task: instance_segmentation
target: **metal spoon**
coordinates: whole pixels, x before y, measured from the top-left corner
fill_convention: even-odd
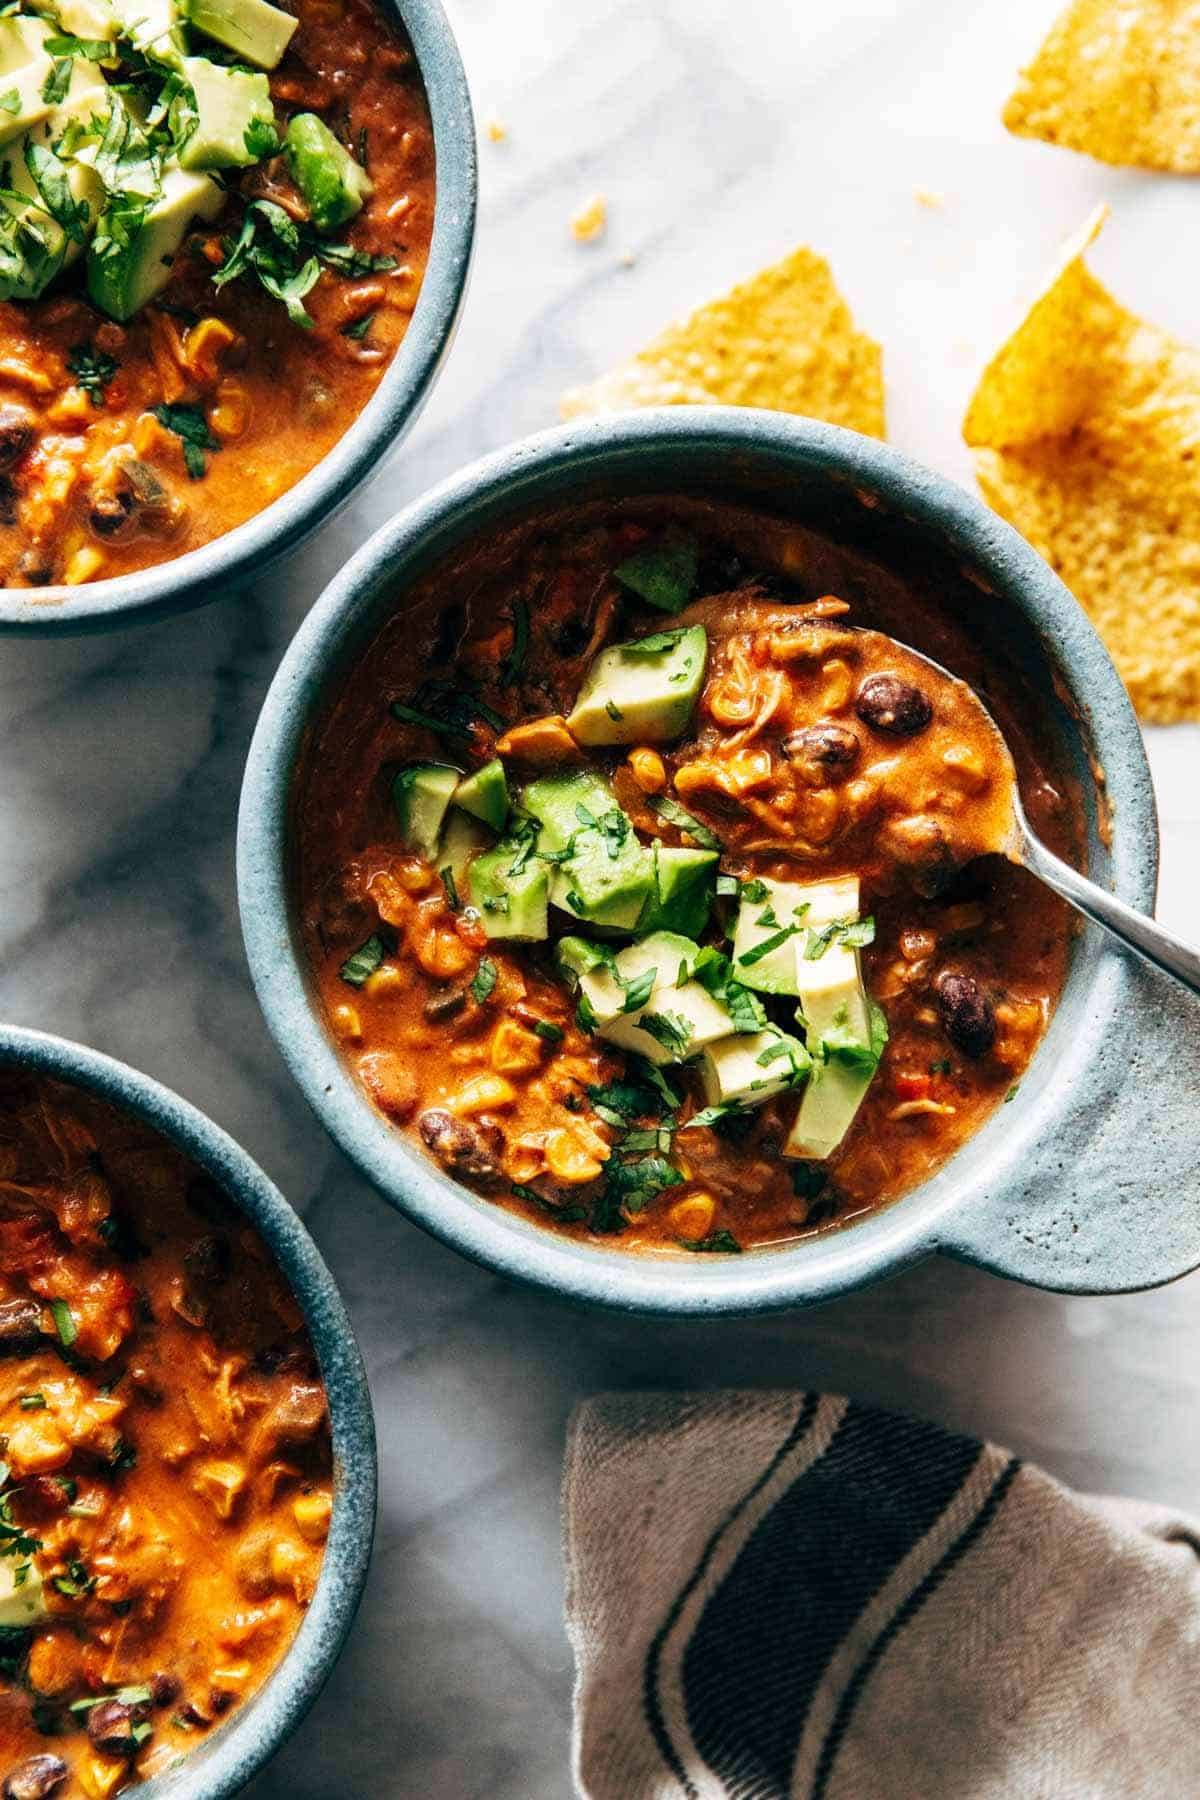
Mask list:
[[[1034,832],[1023,809],[1013,757],[999,726],[973,689],[941,665],[907,645],[901,647],[964,696],[993,738],[995,763],[1006,784],[1009,815],[1008,828],[989,849],[1026,868],[1083,915],[1103,927],[1126,946],[1188,987],[1191,991],[1200,995],[1200,951],[1086,878],[1050,851]]]

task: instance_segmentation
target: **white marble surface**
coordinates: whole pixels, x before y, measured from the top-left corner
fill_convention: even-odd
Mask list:
[[[553,420],[559,390],[632,348],[670,315],[804,240],[828,254],[859,319],[885,342],[891,433],[896,443],[969,480],[957,426],[976,370],[1045,271],[1058,240],[1104,195],[1116,210],[1094,265],[1133,305],[1200,342],[1193,185],[1100,168],[1067,154],[1006,139],[996,120],[1008,80],[1056,10],[1052,0],[841,0],[834,8],[745,0],[453,0],[480,116],[504,119],[509,141],[482,145],[481,233],[473,283],[456,351],[424,418],[369,494],[255,594],[173,623],[97,640],[0,646],[0,1015],[81,1038],[151,1071],[212,1113],[256,1155],[306,1216],[344,1289],[370,1365],[381,1436],[382,1516],[373,1575],[353,1640],[328,1691],[296,1739],[252,1789],[256,1800],[556,1800],[567,1794],[571,1665],[560,1621],[558,1478],[564,1423],[577,1397],[614,1384],[825,1383],[998,1437],[1072,1482],[1195,1507],[1200,1486],[1198,1281],[1133,1298],[1064,1301],[936,1262],[851,1301],[795,1318],[711,1327],[586,1317],[504,1285],[426,1239],[364,1190],[306,1113],[266,1036],[246,977],[233,896],[233,823],[242,760],[262,694],[296,623],[347,552],[404,500],[475,455]],[[1195,935],[1200,853],[1198,732],[1154,733],[1151,738],[1165,832],[1161,916]],[[571,242],[566,219],[594,191],[609,196],[609,236],[586,249]],[[916,205],[916,186],[945,194],[941,210]]]

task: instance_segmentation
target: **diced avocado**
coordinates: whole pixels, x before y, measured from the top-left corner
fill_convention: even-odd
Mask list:
[[[509,810],[509,796],[506,775],[503,764],[498,758],[493,760],[460,781],[453,795],[453,803],[498,831],[503,829]]]
[[[706,928],[711,910],[719,853],[695,849],[666,847],[656,844],[653,848],[655,867],[655,890],[640,923],[640,929],[675,931],[697,939]]]
[[[265,139],[276,128],[267,75],[224,67],[201,57],[184,57],[181,72],[194,95],[196,123],[178,152],[181,165],[192,170],[245,167],[259,160],[259,152],[253,147],[257,134]]]
[[[452,807],[444,823],[434,859],[438,872],[448,867],[460,896],[466,895],[468,870],[473,857],[490,847],[494,842],[494,836],[479,821]]]
[[[172,261],[193,218],[213,219],[224,205],[225,193],[210,177],[169,164],[163,170],[161,195],[148,209],[126,245],[105,233],[106,215],[101,216],[98,240],[88,260],[88,290],[91,298],[100,309],[119,322],[125,322],[165,286],[170,276]]]
[[[685,606],[695,587],[699,563],[699,543],[692,534],[679,530],[668,532],[659,542],[629,556],[614,571],[616,580],[649,604],[665,612],[677,613]]]
[[[489,938],[540,941],[548,937],[548,874],[546,865],[535,858],[524,858],[522,842],[508,838],[475,857],[470,866],[467,882],[471,903],[479,912]]]
[[[570,857],[555,870],[551,891],[552,903],[576,918],[601,927],[630,932],[636,929],[654,887],[654,864],[651,852],[641,845],[623,813],[618,815],[625,825],[625,836],[596,827],[578,828]]]
[[[813,1075],[784,1148],[784,1156],[814,1160],[825,1159],[837,1149],[852,1124],[872,1080],[887,1037],[887,1021],[881,1009],[871,1003],[863,982],[858,948],[828,941],[815,958],[806,952],[820,943],[818,932],[838,919],[856,920],[860,904],[857,877],[811,886],[808,927],[797,943],[798,1020],[802,1023],[813,1060]]]
[[[289,121],[286,138],[288,161],[293,176],[308,205],[313,223],[319,231],[332,231],[355,216],[373,191],[373,185],[366,173],[316,114],[302,112]]]
[[[869,1003],[862,983],[859,950],[836,941],[821,943],[820,930],[838,920],[857,921],[860,908],[858,877],[848,877],[806,888],[808,910],[804,916],[805,929],[795,941],[796,991],[801,1003],[796,1017],[805,1025],[810,1046],[838,1021],[865,1045],[869,1041],[870,1025]],[[809,955],[812,948],[820,948],[820,955]]]
[[[672,989],[689,979],[700,951],[693,941],[673,933],[659,931],[613,955],[597,955],[588,967],[579,970],[577,980],[603,1036],[610,1022],[620,1019],[634,1025],[643,1012],[655,1005],[654,996],[663,990]],[[640,992],[644,995],[638,1005],[631,1007],[629,999]],[[560,950],[559,967],[568,966]],[[578,945],[582,940],[568,938],[567,943]],[[653,971],[655,979],[649,986],[646,979]]]
[[[521,796],[523,807],[541,822],[543,828],[538,848],[551,853],[565,849],[585,821],[580,818],[579,808],[597,819],[619,807],[609,782],[586,770],[541,777],[525,786]]]
[[[94,41],[115,38],[117,34],[117,21],[108,0],[28,0],[33,11],[52,21],[63,33]]]
[[[51,34],[49,26],[40,20],[14,14],[0,18],[0,77],[32,62],[44,54],[44,41]]]
[[[56,140],[66,122],[73,117],[88,123],[93,116],[106,111],[108,87],[101,69],[90,60],[76,56],[71,62],[70,78],[65,96],[52,116],[49,128],[52,142]]]
[[[13,147],[6,158],[10,190],[27,198],[30,204],[21,215],[23,223],[32,229],[26,238],[22,268],[4,269],[0,277],[0,295],[20,300],[35,299],[83,249],[82,243],[71,238],[46,208],[45,200],[29,170],[25,155],[26,146],[30,140],[26,139]],[[86,203],[93,218],[101,200],[102,186],[94,171],[85,164],[72,160],[61,165],[71,199],[77,206]],[[28,238],[35,231],[43,249],[37,253]]]
[[[586,973],[612,962],[612,951],[581,937],[571,935],[561,938],[555,946],[554,958],[557,968],[573,985],[577,985],[581,977]]]
[[[0,148],[42,124],[50,115],[54,106],[43,98],[43,89],[53,66],[48,56],[40,55],[0,78]]]
[[[38,1624],[47,1618],[48,1612],[45,1602],[42,1577],[36,1563],[31,1560],[13,1556],[10,1552],[0,1564],[0,1630],[12,1630],[25,1628]],[[17,1585],[17,1570],[23,1570],[21,1584]]]
[[[446,765],[427,763],[414,763],[398,771],[392,782],[392,799],[405,845],[418,854],[431,859],[436,855],[443,822],[455,789],[461,779],[461,771]]]
[[[764,993],[797,995],[796,963],[797,945],[803,941],[811,888],[802,884],[763,879],[744,883],[734,930],[732,960],[735,977],[745,985]]]
[[[707,659],[707,633],[702,625],[686,629],[666,631],[603,650],[594,660],[566,723],[578,742],[585,745],[665,743],[681,736],[686,730],[703,683]]]
[[[811,1066],[808,1052],[798,1039],[771,1028],[763,1031],[724,1038],[706,1047],[701,1058],[700,1075],[707,1105],[733,1104],[743,1107],[754,1107],[803,1079]]]
[[[281,60],[298,26],[297,18],[270,4],[268,0],[188,0],[188,19],[195,28],[259,69],[273,70]]]
[[[650,1003],[635,1015],[622,1015],[600,1029],[601,1037],[623,1049],[634,1051],[658,1066],[685,1061],[709,1043],[730,1035],[735,1023],[726,1008],[695,980],[683,985],[656,989]]]
[[[813,1059],[812,1074],[790,1133],[783,1147],[784,1157],[806,1160],[824,1160],[838,1148],[853,1122],[874,1076],[875,1065],[848,1063],[836,1057],[824,1058],[819,1056]]]
[[[154,61],[177,69],[181,67],[187,47],[180,9],[175,0],[110,0],[119,31],[141,54]]]

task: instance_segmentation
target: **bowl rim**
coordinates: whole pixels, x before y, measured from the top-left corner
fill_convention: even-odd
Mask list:
[[[335,1141],[389,1203],[458,1251],[496,1271],[572,1299],[623,1311],[692,1316],[777,1310],[832,1299],[958,1242],[953,1219],[984,1194],[1072,1110],[1086,1064],[1078,1050],[1068,1056],[1064,1081],[1024,1085],[1017,1104],[1005,1109],[1005,1137],[991,1163],[964,1178],[962,1158],[989,1132],[993,1116],[929,1182],[845,1230],[786,1248],[688,1263],[577,1244],[492,1205],[442,1174],[374,1111],[349,1073],[313,1006],[294,933],[286,866],[289,784],[310,715],[342,664],[371,635],[391,591],[479,528],[540,501],[561,501],[587,483],[633,475],[643,492],[686,485],[687,458],[726,456],[819,475],[855,495],[883,503],[934,538],[995,595],[1008,599],[1039,633],[1049,662],[1064,670],[1105,774],[1111,810],[1111,869],[1113,890],[1135,907],[1152,907],[1157,879],[1157,821],[1144,745],[1128,696],[1096,632],[1056,574],[1016,532],[966,490],[882,442],[796,416],[744,408],[662,408],[557,427],[482,458],[432,489],[384,525],[334,578],[296,635],[267,693],[248,755],[239,812],[237,859],[240,914],[251,974],[269,1028],[293,1076]],[[1087,1023],[1095,1034],[1118,1018],[1128,972],[1122,955],[1090,942],[1075,953],[1086,969]]]
[[[0,1024],[0,1066],[14,1065],[86,1089],[139,1118],[178,1147],[214,1178],[265,1239],[303,1310],[328,1394],[335,1475],[331,1526],[315,1594],[293,1642],[265,1684],[174,1771],[161,1774],[137,1788],[149,1800],[227,1800],[269,1761],[311,1707],[339,1657],[359,1604],[371,1559],[377,1503],[377,1456],[373,1412],[364,1365],[346,1309],[328,1267],[299,1216],[250,1156],[203,1112],[149,1076],[86,1045],[31,1028]]]
[[[0,588],[0,635],[50,636],[87,634],[191,610],[263,571],[338,511],[415,422],[450,346],[462,308],[474,243],[478,177],[475,120],[461,55],[441,0],[378,0],[395,12],[411,41],[430,106],[436,167],[434,222],[424,280],[406,335],[370,400],[334,446],[301,480],[241,525],[194,550],[147,569],[75,587],[62,584],[38,589]]]

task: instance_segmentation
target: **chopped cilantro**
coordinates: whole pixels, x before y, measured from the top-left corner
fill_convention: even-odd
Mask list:
[[[652,811],[666,822],[689,835],[703,848],[718,851],[723,848],[721,840],[706,826],[676,801],[668,796],[648,797],[647,804]]]
[[[626,985],[622,1007],[622,1011],[627,1013],[637,1011],[649,1001],[658,976],[657,967],[651,967]]]
[[[614,722],[618,723],[623,722],[624,715],[611,699],[605,700],[605,710],[608,717]]]
[[[529,605],[522,599],[517,599],[512,602],[511,612],[513,631],[513,641],[501,673],[501,686],[509,686],[515,683],[523,667],[528,647],[530,627]]]
[[[50,1307],[61,1344],[68,1349],[74,1344],[78,1336],[78,1329],[74,1316],[68,1303],[60,1297],[50,1300]]]
[[[798,933],[801,928],[797,925],[789,925],[772,934],[740,955],[737,959],[738,966],[748,966],[757,963]]]
[[[15,115],[20,111],[21,103],[21,97],[18,89],[14,86],[0,93],[0,110],[11,115]]]
[[[456,912],[461,911],[461,903],[452,867],[448,865],[439,871],[439,877],[442,883],[445,894],[446,902],[451,911]]]
[[[485,957],[481,960],[477,971],[470,985],[469,991],[476,1002],[482,1004],[489,998],[495,988],[498,977],[498,971],[494,962]],[[444,876],[450,871],[443,871]]]
[[[375,316],[374,312],[370,312],[340,328],[340,335],[349,339],[360,341],[364,339],[369,331]]]
[[[698,1112],[684,1124],[683,1130],[710,1127],[740,1110],[736,1102],[726,1102],[707,1107]]]
[[[755,904],[765,899],[769,891],[765,882],[757,877],[741,885],[741,896],[750,903]]]
[[[35,1411],[44,1409],[47,1403],[43,1394],[39,1391],[22,1394],[19,1398],[19,1406],[22,1411]]]
[[[531,1028],[538,1037],[549,1043],[554,1044],[560,1043],[563,1039],[564,1034],[562,1028],[549,1021],[538,1019],[532,1022]]]
[[[820,929],[810,928],[804,950],[804,961],[814,961],[820,959],[832,944],[838,943],[848,948],[860,948],[871,944],[875,937],[875,922],[872,915],[858,920],[845,919],[835,920]]]
[[[702,1239],[694,1240],[680,1238],[678,1241],[684,1249],[696,1253],[742,1253],[742,1246],[734,1236],[727,1230],[722,1229]]]
[[[215,451],[221,448],[220,440],[214,436],[200,407],[188,404],[162,404],[153,408],[154,415],[163,427],[181,439],[185,465],[191,479],[198,480],[205,474],[207,466],[205,451]]]
[[[622,646],[623,651],[626,656],[640,657],[661,654],[674,649],[680,642],[684,634],[682,630],[655,633]]]
[[[58,106],[65,97],[72,77],[72,60],[67,57],[53,62],[49,73],[42,86],[41,97],[47,105]]]
[[[67,359],[67,366],[77,385],[90,395],[94,408],[101,409],[105,404],[105,390],[116,374],[119,366],[116,360],[106,353],[96,351],[91,344],[79,344],[70,349]]]
[[[586,994],[580,994],[576,1012],[576,1020],[581,1030],[588,1035],[594,1033],[597,1023],[597,1016]]]
[[[1015,1084],[1005,1093],[1003,1103],[1005,1104],[1009,1103],[1015,1098],[1020,1084]]]
[[[669,1012],[657,1013],[646,1013],[642,1014],[638,1026],[675,1056],[682,1057],[686,1055],[691,1042],[692,1033],[691,1026],[685,1018]]]
[[[384,959],[386,947],[380,934],[374,933],[340,966],[339,975],[342,980],[355,987],[362,987],[366,981],[380,966]]]

